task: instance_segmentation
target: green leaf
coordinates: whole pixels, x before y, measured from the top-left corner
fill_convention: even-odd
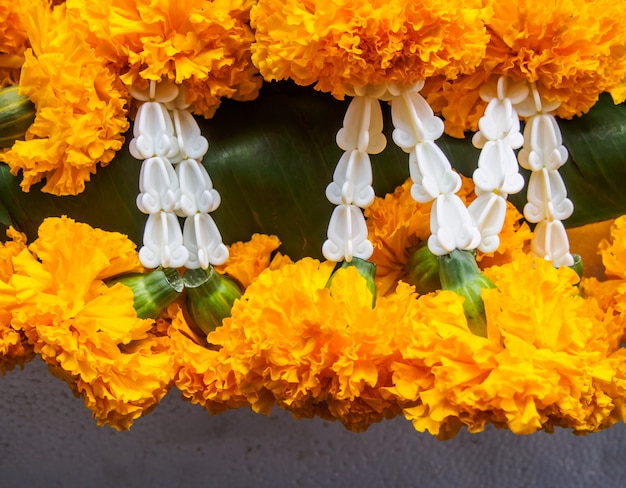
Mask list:
[[[222,205],[212,214],[226,243],[248,239],[256,232],[277,235],[283,243],[281,250],[295,259],[304,256],[321,257],[321,248],[333,207],[325,198],[325,188],[332,179],[334,168],[342,153],[335,143],[336,132],[341,127],[348,101],[337,101],[327,94],[283,82],[264,85],[259,99],[251,102],[224,101],[213,120],[200,120],[201,130],[211,145],[203,161],[222,199]],[[132,158],[125,146],[107,167],[99,168],[82,194],[75,197],[58,197],[41,193],[36,186],[27,194],[19,189],[19,178],[11,175],[6,165],[0,165],[0,202],[8,209],[12,222],[32,240],[40,223],[45,217],[64,215],[106,230],[123,232],[140,246],[146,217],[135,206],[141,162]],[[564,175],[577,209],[567,224],[578,224],[622,213],[626,208],[626,196],[619,191],[619,182],[624,178],[626,146],[626,114],[623,106],[613,107],[604,97],[592,113],[572,122],[563,121],[565,143],[575,163],[564,166]],[[389,106],[383,106],[388,147],[381,154],[372,156],[375,189],[378,196],[392,191],[408,178],[408,155],[392,143]],[[477,164],[479,152],[472,145],[469,137],[462,140],[444,136],[438,142],[455,167],[470,176]],[[525,200],[518,196],[515,202],[521,209]],[[610,134],[606,134],[606,125],[615,126]],[[575,172],[579,167],[585,170],[580,176]]]
[[[564,223],[571,227],[613,218],[626,213],[626,193],[625,189],[626,175],[626,104],[615,105],[608,94],[603,94],[590,112],[582,117],[559,121],[565,145],[570,153],[570,158],[560,171],[566,183],[569,197],[574,202],[574,214]]]

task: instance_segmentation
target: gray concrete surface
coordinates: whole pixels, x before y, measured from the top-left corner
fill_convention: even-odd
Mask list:
[[[201,408],[181,400],[177,391],[172,391],[152,413],[137,422],[129,432],[118,433],[109,428],[98,428],[80,400],[74,398],[66,384],[49,375],[41,361],[35,360],[22,371],[14,371],[0,378],[0,488],[25,487],[320,487],[334,486],[359,487],[626,487],[626,427],[622,424],[603,432],[584,437],[577,437],[562,429],[552,435],[541,433],[522,438],[493,428],[477,435],[462,433],[453,440],[441,442],[428,435],[417,433],[408,422],[401,418],[375,425],[366,432],[358,435],[346,431],[340,424],[314,420],[295,420],[286,412],[274,410],[269,418],[242,409],[211,417]]]

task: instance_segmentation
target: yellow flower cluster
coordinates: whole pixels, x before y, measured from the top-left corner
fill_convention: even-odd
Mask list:
[[[7,1],[0,3],[0,88],[9,85],[13,85],[18,82],[20,69],[24,61],[24,52],[27,47],[28,37],[18,12],[19,2],[15,1]]]
[[[461,296],[447,290],[418,296],[412,286],[385,276],[390,290],[375,300],[365,280],[353,266],[334,272],[334,264],[305,258],[295,263],[275,252],[280,242],[274,237],[255,235],[250,242],[233,244],[229,261],[221,268],[247,287],[223,325],[204,337],[176,301],[158,321],[137,319],[131,290],[120,284],[108,286],[103,280],[140,269],[134,245],[122,235],[98,230],[65,218],[46,219],[39,229],[39,238],[26,248],[25,237],[11,230],[11,240],[0,248],[0,355],[3,371],[30,358],[35,352],[84,399],[98,421],[122,430],[155,405],[174,383],[188,399],[215,412],[245,406],[267,414],[275,404],[299,417],[317,416],[341,422],[356,433],[385,418],[404,414],[418,431],[428,431],[445,440],[463,428],[479,433],[488,422],[522,435],[561,426],[583,433],[604,429],[626,416],[626,351],[620,347],[625,332],[626,255],[626,217],[615,221],[611,241],[600,244],[609,280],[585,279],[580,289],[577,273],[566,267],[556,269],[548,262],[520,251],[529,229],[513,226],[503,236],[503,246],[482,269],[497,288],[483,290],[489,337],[478,337],[469,331]],[[370,228],[381,244],[387,231],[394,256],[402,256],[410,225],[419,233],[419,225],[397,214]],[[379,204],[378,213],[394,198],[404,202],[404,186]],[[470,199],[471,187],[466,181],[463,198]],[[428,209],[416,210],[428,221]]]
[[[330,93],[341,99],[358,87],[395,83],[408,85],[435,75],[451,78],[472,70],[482,60],[489,37],[483,24],[490,11],[482,0],[432,0],[421,2],[378,0],[366,2],[355,0],[330,1],[326,0],[260,0],[251,12],[251,22],[254,29],[256,42],[252,45],[253,61],[266,80],[280,80],[289,78],[302,85],[316,84],[316,88]]]
[[[374,250],[371,260],[377,265],[376,281],[378,292],[384,295],[394,291],[398,280],[407,281],[408,267],[412,254],[422,242],[426,241],[430,234],[430,214],[432,203],[419,204],[409,194],[413,182],[409,179],[392,193],[382,198],[376,198],[373,204],[365,210],[370,239],[373,244]],[[532,234],[527,224],[522,221],[522,216],[512,204],[507,201],[507,212],[501,235],[500,247],[492,253],[486,254],[478,251],[477,258],[481,268],[509,262],[529,244]],[[472,202],[476,197],[471,179],[462,176],[463,185],[458,194],[466,204]]]
[[[108,424],[120,430],[129,428],[133,420],[158,403],[169,389],[172,376],[167,336],[153,327],[153,321],[138,319],[133,306],[133,295],[130,289],[120,284],[109,287],[103,280],[119,274],[141,270],[134,244],[121,234],[105,232],[65,218],[49,218],[40,226],[38,239],[12,258],[13,274],[2,284],[14,290],[17,304],[10,312],[10,326],[25,335],[37,354],[48,364],[54,373],[68,382],[92,412],[99,425]]]
[[[379,298],[372,309],[372,294],[354,267],[337,271],[329,289],[326,285],[334,267],[308,258],[261,273],[233,308],[233,315],[207,337],[210,348],[186,323],[181,310],[175,307],[170,332],[177,371],[177,384],[185,396],[215,412],[248,405],[255,411],[268,414],[274,404],[290,411],[297,417],[318,417],[341,421],[349,430],[362,431],[374,422],[403,413],[419,431],[428,431],[442,439],[454,436],[462,426],[479,433],[488,422],[522,435],[563,425],[581,433],[603,429],[624,418],[623,399],[626,392],[626,361],[618,342],[624,325],[606,328],[603,312],[594,299],[580,296],[575,272],[568,268],[554,269],[550,263],[521,253],[514,262],[484,270],[498,288],[483,293],[489,326],[489,339],[470,333],[460,297],[447,290],[418,297],[411,286],[401,282],[393,293]]]
[[[193,105],[194,112],[210,118],[223,97],[245,100],[256,98],[262,81],[250,60],[250,46],[254,37],[248,23],[251,0],[189,0],[184,2],[173,0],[149,1],[113,0],[109,2],[91,2],[83,0],[67,0],[68,9],[78,15],[90,33],[90,42],[104,58],[114,66],[122,81],[128,86],[147,86],[146,80],[168,79],[185,88],[187,102]]]
[[[432,107],[445,117],[447,133],[462,138],[464,130],[476,130],[478,121],[484,111],[485,103],[479,97],[478,89],[493,75],[503,75],[536,83],[540,93],[548,99],[561,102],[556,115],[567,118],[587,112],[596,102],[600,93],[611,90],[617,104],[626,98],[626,32],[623,28],[624,4],[610,0],[568,0],[547,2],[539,0],[513,0],[506,2],[491,1],[494,13],[492,17],[485,20],[490,37],[485,56],[476,71],[453,81],[442,78],[428,80],[425,90]]]
[[[491,256],[483,256],[482,268],[497,287],[483,292],[488,325],[488,339],[470,333],[461,297],[447,290],[420,296],[407,283],[398,282],[408,243],[420,232],[419,220],[429,221],[429,209],[408,204],[408,184],[374,204],[370,217],[370,235],[375,237],[383,271],[377,282],[379,295],[374,307],[364,279],[353,267],[337,271],[330,287],[326,287],[334,266],[307,258],[296,263],[272,266],[253,279],[241,299],[236,302],[231,317],[205,339],[188,324],[180,308],[173,308],[170,332],[176,370],[176,384],[188,398],[215,413],[245,405],[266,415],[275,404],[299,417],[317,416],[342,422],[349,430],[362,431],[374,422],[403,413],[419,431],[428,431],[442,439],[454,436],[464,425],[472,432],[480,432],[488,422],[522,435],[561,426],[583,433],[603,429],[624,418],[623,400],[626,393],[626,352],[619,348],[624,329],[624,317],[588,293],[581,295],[576,273],[568,268],[555,269],[549,262],[529,256],[522,251],[531,233],[526,225],[519,226],[519,213],[510,208],[501,248]],[[612,244],[610,254],[626,256],[623,244]],[[472,188],[466,179],[463,194],[469,201]],[[626,232],[626,219],[617,223]]]
[[[8,163],[14,175],[22,170],[23,177],[21,185],[25,192],[44,178],[47,182],[41,190],[58,195],[73,195],[83,191],[85,183],[96,170],[97,164],[107,165],[123,144],[122,133],[127,130],[125,91],[118,88],[114,75],[110,73],[104,61],[85,40],[85,35],[67,13],[63,4],[51,9],[47,2],[38,0],[29,7],[24,7],[22,18],[32,47],[26,51],[20,79],[20,93],[27,96],[34,102],[37,111],[35,121],[27,132],[25,141],[18,141],[7,151],[0,155],[0,160]]]

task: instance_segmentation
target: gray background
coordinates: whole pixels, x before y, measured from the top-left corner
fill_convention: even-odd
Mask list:
[[[579,438],[562,429],[551,435],[542,432],[529,436],[518,436],[491,428],[480,434],[462,433],[451,441],[441,442],[426,434],[417,433],[408,421],[400,418],[374,425],[366,432],[358,435],[347,431],[339,424],[318,420],[294,420],[289,413],[275,409],[270,417],[261,416],[244,409],[211,416],[203,409],[180,399],[179,391],[173,390],[152,413],[137,421],[129,432],[119,433],[109,428],[97,428],[89,412],[62,381],[51,376],[41,361],[36,359],[23,370],[15,370],[0,378],[0,487],[178,487],[276,487],[287,486],[310,487],[340,486],[439,487],[611,487],[626,486],[626,426],[620,424],[602,432]]]

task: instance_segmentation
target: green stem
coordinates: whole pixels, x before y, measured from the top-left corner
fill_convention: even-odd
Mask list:
[[[156,319],[161,312],[180,295],[183,289],[183,282],[177,270],[172,268],[160,268],[144,274],[139,273],[123,276],[107,281],[107,285],[111,286],[116,283],[121,283],[131,288],[134,296],[134,307],[137,312],[137,316],[141,318],[149,318]]]
[[[332,273],[326,284],[326,288],[330,288],[331,284],[336,272],[340,269],[344,269],[350,267],[355,267],[359,273],[365,279],[368,288],[372,294],[372,308],[374,308],[376,303],[377,292],[375,283],[376,265],[372,262],[355,257],[353,257],[351,261],[344,261]]]
[[[190,316],[199,328],[207,335],[221,325],[224,318],[230,317],[233,304],[242,294],[241,288],[233,279],[218,273],[211,267],[207,270],[195,269],[186,271],[183,277],[187,294],[187,309]]]
[[[476,335],[487,337],[487,323],[483,300],[481,296],[483,288],[495,288],[495,286],[479,269],[472,251],[464,251],[456,249],[450,253],[439,257],[439,270],[442,289],[452,291],[465,298],[463,306],[470,331]]]

